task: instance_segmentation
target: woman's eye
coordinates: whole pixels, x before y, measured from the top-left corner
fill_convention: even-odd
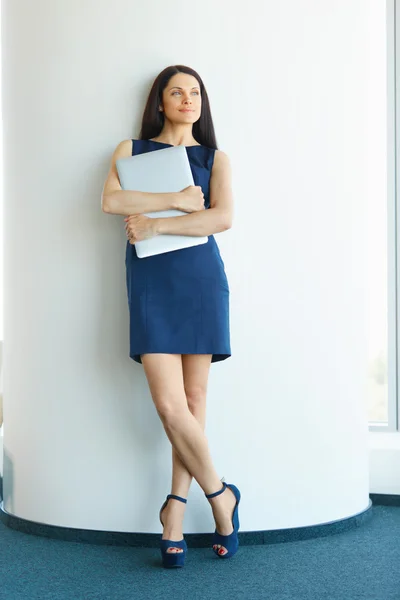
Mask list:
[[[180,94],[180,92],[179,91],[175,91],[171,94],[173,95]],[[196,95],[199,95],[199,93],[200,92],[196,91],[191,92]]]

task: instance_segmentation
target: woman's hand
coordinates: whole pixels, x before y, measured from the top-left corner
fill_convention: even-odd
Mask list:
[[[149,217],[142,215],[132,215],[123,219],[126,223],[125,228],[130,244],[134,245],[135,243],[158,235],[157,227],[158,219]]]
[[[188,187],[179,192],[177,196],[178,200],[178,204],[177,208],[182,211],[189,213],[200,211],[205,209],[204,202],[204,195],[201,186],[188,186]]]

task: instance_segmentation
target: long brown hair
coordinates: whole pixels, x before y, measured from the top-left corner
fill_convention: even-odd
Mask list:
[[[162,101],[162,94],[172,76],[178,73],[185,73],[191,75],[196,78],[199,83],[202,101],[201,114],[199,120],[193,124],[193,135],[198,143],[207,147],[217,149],[217,145],[208,96],[203,81],[196,71],[188,67],[182,65],[168,66],[156,77],[151,88],[146,104],[143,115],[139,139],[144,140],[152,139],[160,134],[163,128],[165,119],[164,113],[158,109]]]

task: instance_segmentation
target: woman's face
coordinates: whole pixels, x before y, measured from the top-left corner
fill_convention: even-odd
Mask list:
[[[201,104],[200,85],[196,78],[190,75],[183,73],[178,73],[171,78],[163,91],[163,104],[162,108],[166,118],[175,123],[183,124],[196,122],[200,118],[201,112]]]

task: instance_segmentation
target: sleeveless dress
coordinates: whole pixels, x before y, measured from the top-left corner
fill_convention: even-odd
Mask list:
[[[141,355],[149,353],[188,354],[212,354],[212,363],[231,357],[229,311],[229,287],[222,258],[214,236],[210,235],[206,244],[143,258],[137,258],[135,246],[127,242],[125,264],[130,326],[130,358],[141,364]],[[206,209],[210,208],[210,177],[216,150],[203,146],[186,146],[195,185],[201,186],[204,196]],[[172,145],[148,140],[132,140],[132,155],[159,150]]]

